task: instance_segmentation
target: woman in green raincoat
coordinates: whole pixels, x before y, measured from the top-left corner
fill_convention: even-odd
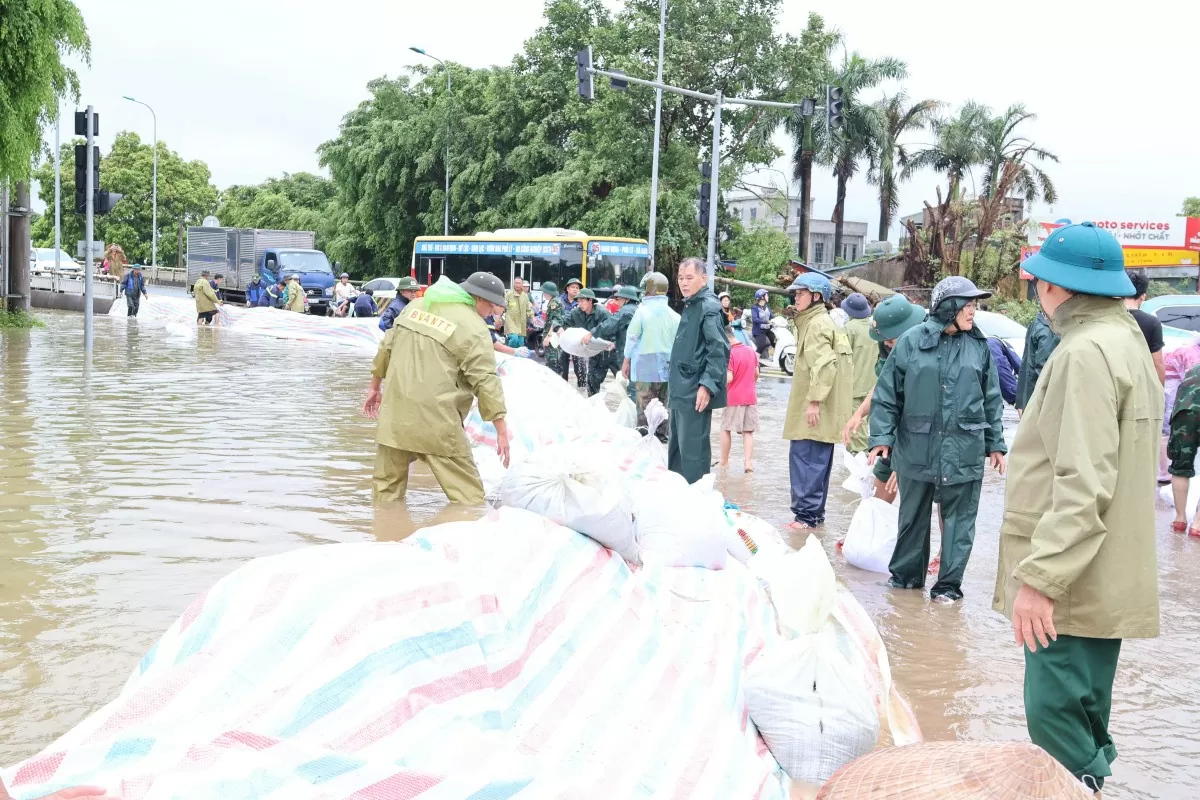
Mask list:
[[[890,566],[892,588],[923,588],[930,554],[932,503],[939,502],[943,519],[941,569],[930,598],[941,603],[962,600],[961,581],[972,548],[985,458],[1003,475],[1007,448],[1003,439],[1002,402],[997,374],[985,336],[973,325],[977,301],[990,296],[964,277],[954,276],[941,281],[932,291],[930,319],[900,336],[879,377],[870,408],[871,458],[889,457],[898,479],[900,498],[899,535]]]

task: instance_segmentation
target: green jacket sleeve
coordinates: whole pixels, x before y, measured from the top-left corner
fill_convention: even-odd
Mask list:
[[[567,313],[563,318],[562,324],[564,328],[569,328],[584,327],[585,318],[582,311],[577,307]]]
[[[704,343],[706,357],[702,373],[697,384],[705,387],[714,397],[726,386],[729,361],[730,345],[724,333],[723,315],[718,311],[705,314],[701,322],[701,339]]]
[[[837,355],[833,338],[835,332],[830,327],[812,322],[806,327],[803,351],[805,367],[809,372],[809,388],[806,399],[810,402],[823,402],[833,387],[837,372]]]
[[[1065,597],[1074,581],[1088,568],[1107,535],[1104,518],[1117,486],[1120,436],[1117,397],[1104,356],[1098,349],[1073,354],[1069,361],[1057,365],[1051,382],[1047,385],[1036,428],[1055,471],[1050,510],[1041,516],[1032,534],[1030,555],[1018,564],[1012,576],[1056,601]]]
[[[464,380],[478,400],[480,416],[484,421],[493,421],[506,416],[506,409],[501,382],[496,373],[495,352],[485,326],[479,330],[478,335],[473,334],[464,337],[459,349],[460,370]]]
[[[594,337],[608,341],[614,341],[619,329],[622,316],[620,312],[616,314],[610,315],[597,324],[593,331]]]
[[[992,358],[990,348],[985,347],[988,362],[984,384],[984,407],[986,418],[990,425],[985,435],[985,452],[989,454],[998,452],[1007,454],[1007,447],[1003,433],[1003,400],[998,377],[997,367]]]
[[[869,447],[885,446],[890,448],[895,445],[896,433],[904,403],[904,360],[897,352],[904,344],[898,342],[888,357],[874,389],[871,401],[869,423],[870,430]]]

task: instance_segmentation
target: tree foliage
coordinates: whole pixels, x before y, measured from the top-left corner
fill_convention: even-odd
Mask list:
[[[32,160],[40,148],[43,130],[57,116],[60,99],[78,96],[79,82],[75,72],[62,64],[62,56],[73,55],[88,60],[90,44],[82,15],[71,0],[0,0],[0,180],[8,178],[23,179],[29,175]]]
[[[100,180],[103,188],[125,194],[110,214],[95,216],[95,239],[120,244],[131,262],[149,264],[151,253],[153,166],[153,146],[142,143],[137,133],[127,132],[117,133],[109,153],[101,155]],[[177,249],[177,226],[199,225],[205,216],[214,212],[217,205],[217,189],[211,184],[209,167],[202,161],[185,161],[160,140],[158,144],[158,255],[160,264],[170,266],[180,264]],[[62,238],[64,250],[72,250],[75,242],[84,238],[84,217],[71,212],[74,194],[73,148],[80,140],[62,145]],[[52,158],[46,158],[33,174],[40,183],[39,197],[52,209],[54,202],[54,168]],[[32,227],[32,236],[37,246],[53,246],[54,230],[53,212],[41,216]]]
[[[311,173],[302,172],[270,178],[258,185],[234,185],[222,191],[216,215],[223,226],[230,227],[312,231],[317,232],[317,248],[323,248],[335,232],[331,224],[334,187],[329,179]]]
[[[1187,197],[1183,202],[1180,216],[1191,217],[1200,217],[1200,197]]]
[[[656,69],[659,8],[657,0],[630,0],[614,11],[601,0],[550,0],[543,24],[509,65],[475,70],[451,63],[454,92],[448,96],[443,68],[419,69],[395,79],[378,79],[369,84],[370,98],[345,117],[338,137],[320,147],[321,162],[329,168],[337,194],[337,233],[328,244],[332,256],[381,274],[407,268],[415,236],[442,232],[447,136],[450,144],[450,233],[465,234],[505,227],[568,227],[598,235],[647,236],[655,92],[638,86],[619,93],[597,78],[595,101],[583,102],[576,95],[575,52],[590,44],[600,65],[648,77]],[[775,32],[782,0],[676,0],[669,5],[664,80],[670,84],[740,96],[785,99],[810,94],[834,36],[815,15],[799,38]],[[706,234],[695,217],[699,167],[711,148],[712,106],[694,99],[664,93],[656,259],[661,269],[704,250]],[[767,164],[779,155],[770,138],[786,114],[731,106],[723,114],[721,182],[727,189],[746,169]],[[723,234],[735,233],[726,219]]]
[[[886,241],[891,224],[898,210],[898,184],[909,161],[909,147],[903,140],[907,133],[925,128],[941,104],[934,100],[922,100],[910,105],[907,94],[902,90],[877,101],[872,108],[875,118],[875,133],[867,154],[870,164],[868,180],[879,187],[880,213],[878,235],[880,241]]]
[[[781,230],[759,225],[731,239],[726,249],[726,255],[737,263],[737,270],[732,276],[738,280],[769,286],[781,285],[780,276],[787,274],[790,281],[789,263],[793,250],[792,242]],[[748,308],[752,303],[755,290],[738,287],[729,287],[733,305],[742,308]]]

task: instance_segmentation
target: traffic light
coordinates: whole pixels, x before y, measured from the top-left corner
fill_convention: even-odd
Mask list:
[[[123,198],[124,194],[103,190],[97,190],[94,203],[94,215],[106,214],[112,211],[113,207]]]
[[[79,144],[74,147],[75,163],[75,213],[86,214],[87,156],[87,145]],[[93,146],[92,188],[94,192],[99,186],[99,175],[100,153],[98,146]]]
[[[622,79],[617,77],[610,77],[611,88],[618,91],[626,91],[628,88],[628,81]],[[626,74],[623,70],[615,69],[611,71],[622,76]]]
[[[709,224],[711,212],[711,184],[712,168],[710,162],[704,162],[701,166],[702,181],[699,188],[699,212],[698,216],[700,227],[707,229]]]
[[[577,80],[579,96],[585,100],[592,100],[594,96],[594,82],[592,72],[592,49],[590,45],[585,49],[577,52]]]
[[[839,130],[843,127],[844,121],[844,93],[841,88],[833,86],[827,86],[826,100],[827,124],[827,129],[831,131]]]

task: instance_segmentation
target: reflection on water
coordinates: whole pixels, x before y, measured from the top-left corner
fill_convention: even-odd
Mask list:
[[[121,318],[97,317],[95,355],[85,375],[79,316],[49,314],[48,329],[0,334],[0,732],[0,764],[30,756],[116,695],[139,658],[196,595],[247,559],[314,543],[403,538],[416,527],[472,514],[447,508],[429,476],[416,464],[408,506],[372,510],[369,497],[374,425],[359,416],[369,359],[336,347],[244,337],[216,327],[188,337]],[[874,617],[888,646],[895,676],[913,703],[927,738],[1025,739],[1021,693],[1022,659],[1006,621],[991,611],[1003,480],[988,474],[974,554],[964,582],[965,603],[935,607],[918,593],[882,589],[878,577],[846,566],[833,547],[854,510],[854,497],[834,487],[826,529],[818,534],[840,575]],[[1200,543],[1165,532],[1159,535],[1165,637],[1125,643],[1111,727],[1121,753],[1107,798],[1190,798],[1199,775],[1200,716],[1193,710],[1200,681],[1193,666],[1200,649],[1200,621],[1191,601],[1200,567]],[[789,384],[765,378],[760,388],[761,433],[757,443],[757,472],[748,477],[736,466],[718,482],[730,500],[776,524],[789,521],[786,447],[779,437]],[[834,484],[843,478],[839,452]]]

